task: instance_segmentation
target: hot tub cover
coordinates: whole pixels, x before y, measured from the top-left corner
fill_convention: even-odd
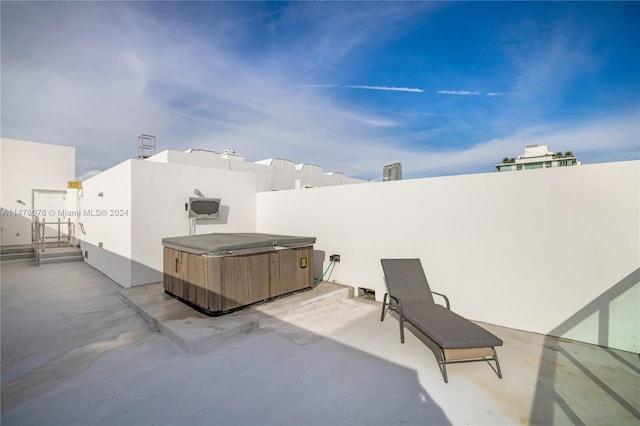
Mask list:
[[[293,236],[273,234],[253,233],[212,233],[203,235],[171,237],[162,239],[162,243],[164,247],[170,248],[199,255],[212,256],[228,256],[263,252],[275,250],[280,247],[288,248],[309,246],[315,244],[316,237]]]

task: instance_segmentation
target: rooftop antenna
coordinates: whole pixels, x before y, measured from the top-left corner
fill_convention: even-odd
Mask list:
[[[138,159],[145,159],[151,156],[156,154],[156,137],[152,135],[142,134],[138,136]]]

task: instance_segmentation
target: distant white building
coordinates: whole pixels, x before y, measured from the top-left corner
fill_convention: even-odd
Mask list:
[[[570,151],[565,154],[551,152],[546,145],[533,144],[526,146],[524,154],[512,159],[505,158],[502,163],[495,166],[499,172],[510,171],[515,171],[533,169],[559,167],[580,165],[580,162]]]

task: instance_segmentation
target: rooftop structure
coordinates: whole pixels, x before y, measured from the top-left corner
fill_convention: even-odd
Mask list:
[[[150,157],[156,154],[156,138],[152,135],[142,134],[138,136],[138,159],[145,159]]]
[[[402,180],[402,167],[401,163],[395,163],[388,165],[383,166],[383,181],[387,181]]]
[[[30,245],[32,241],[32,223],[36,216],[42,217],[42,213],[46,213],[48,222],[55,222],[59,218],[67,221],[61,214],[66,210],[76,210],[75,199],[75,189],[73,197],[68,197],[68,183],[75,180],[75,171],[76,153],[74,147],[39,143],[4,138],[0,138],[0,207],[2,211],[0,215],[0,246],[19,245]],[[49,226],[49,233],[54,232]]]
[[[502,163],[495,166],[499,172],[510,171],[515,171],[544,168],[560,167],[580,165],[581,164],[575,156],[570,151],[564,154],[551,152],[546,145],[531,144],[526,146],[524,154],[514,158],[504,158]]]
[[[365,182],[339,173],[325,173],[319,165],[297,164],[285,159],[272,158],[256,162],[245,161],[243,156],[228,148],[221,153],[203,149],[191,149],[184,152],[168,150],[152,155],[153,150],[145,150],[144,159],[130,159],[80,182],[75,182],[75,148],[6,139],[0,141],[2,153],[2,190],[0,198],[3,213],[0,217],[2,246],[29,245],[33,242],[33,221],[47,219],[46,234],[53,237],[59,234],[55,222],[59,220],[66,224],[69,220],[73,236],[68,239],[80,244],[86,262],[99,269],[124,287],[154,282],[161,279],[162,250],[158,242],[164,237],[213,232],[254,232],[256,225],[256,193],[263,191],[312,188]],[[215,218],[192,218],[188,205],[197,188],[201,196],[220,200],[220,209]],[[140,141],[154,140],[152,136],[142,135]],[[25,173],[24,164],[30,164],[30,173]]]

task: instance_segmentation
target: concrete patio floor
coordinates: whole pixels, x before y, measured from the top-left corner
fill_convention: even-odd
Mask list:
[[[120,287],[84,262],[52,264],[35,267],[32,260],[11,260],[1,262],[2,424],[91,425],[225,425],[248,424],[262,425],[415,424],[640,424],[640,359],[636,354],[485,324],[481,324],[505,341],[498,351],[504,378],[500,380],[488,363],[449,365],[449,384],[444,383],[433,354],[413,333],[406,333],[406,343],[400,345],[396,318],[379,321],[379,304],[352,298],[271,319],[215,344],[188,352],[151,326],[117,296]],[[214,319],[203,318],[194,311],[193,317],[203,327],[215,327]]]

